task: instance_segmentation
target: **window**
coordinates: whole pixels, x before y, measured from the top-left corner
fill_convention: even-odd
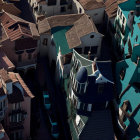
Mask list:
[[[80,109],[81,102],[78,101],[77,105],[77,109]]]
[[[28,55],[28,59],[31,60],[32,56],[32,54],[30,52]]]
[[[120,12],[120,9],[118,9],[118,16]]]
[[[122,20],[122,12],[120,12],[120,17]]]
[[[61,12],[65,12],[66,10],[66,8],[65,7],[61,7],[60,13]]]
[[[133,28],[131,31],[131,38],[133,35]]]
[[[10,139],[13,140],[21,140],[22,138],[22,131],[16,131],[11,133],[10,134]]]
[[[98,84],[98,93],[102,93],[104,89],[104,84]]]
[[[47,47],[48,39],[49,38],[44,38],[43,43],[43,45],[46,45]]]
[[[94,38],[94,35],[91,35],[90,38]]]
[[[98,46],[91,46],[91,51],[90,49],[91,53],[92,54],[96,54],[97,52],[97,50]]]
[[[82,48],[75,48],[75,49],[80,55],[82,52]]]
[[[79,13],[83,12],[82,11],[81,7],[80,9],[79,7]]]
[[[10,122],[21,122],[22,120],[22,114],[20,113],[16,113],[18,114],[11,114],[10,117]]]
[[[84,92],[85,90],[85,84],[81,84],[81,92]]]
[[[21,103],[14,103],[13,106],[13,110],[17,110],[21,108]]]
[[[92,107],[92,104],[88,104],[87,111],[91,111]]]
[[[130,39],[129,38],[128,45],[128,51],[131,56],[132,53],[132,47]]]
[[[90,49],[89,45],[88,47],[87,45],[84,49],[84,54],[88,54],[88,53]]]
[[[138,128],[139,129],[137,129],[140,134],[140,124],[139,122]]]
[[[125,20],[124,16],[123,19],[123,25],[125,21]]]
[[[136,43],[138,39],[138,34],[136,37]]]
[[[18,56],[18,62],[21,62],[22,60],[22,55],[20,53]]]
[[[40,6],[39,9],[40,13],[42,10],[42,6]]]

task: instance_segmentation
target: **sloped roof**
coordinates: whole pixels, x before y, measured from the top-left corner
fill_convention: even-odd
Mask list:
[[[8,71],[12,71],[15,67],[14,65],[9,59],[6,55],[2,50],[1,48],[0,51],[0,68],[3,68]]]
[[[78,0],[79,2],[85,10],[92,10],[100,8],[105,7],[103,0]]]
[[[18,15],[22,12],[12,3],[7,3],[6,1],[0,0],[0,11],[4,10],[4,11],[14,15]]]
[[[46,18],[43,20],[38,22],[38,29],[40,34],[45,33],[50,31],[52,27],[53,28],[59,26],[69,26],[74,24],[74,22],[78,20],[83,14],[70,14],[66,15],[61,15],[53,16]]]
[[[16,75],[16,76],[19,82],[23,88],[25,92],[24,96],[32,98],[34,98],[34,96],[31,92],[30,90],[25,83],[21,77],[17,72]]]
[[[103,61],[105,62],[101,61],[97,61],[96,64],[98,69],[103,76],[107,79],[112,82],[115,80],[113,80],[112,71],[112,62],[110,61]]]
[[[4,29],[8,38],[12,41],[16,40],[22,37],[29,37],[33,38],[34,37],[38,37],[39,35],[37,30],[35,24],[34,24],[30,22],[28,22],[18,17],[5,12],[4,12],[0,18],[2,26]]]
[[[5,83],[10,82],[12,82],[7,72],[3,67],[0,71],[0,75]]]
[[[114,132],[112,123],[112,119],[110,110],[104,110],[100,111],[93,111],[91,116],[88,119],[87,123],[86,123],[84,128],[82,132],[79,137],[79,139],[84,140],[89,140],[93,138],[96,140],[101,140],[103,139],[108,140],[112,140],[116,139],[114,137]]]
[[[122,3],[128,0],[107,0],[105,3],[106,9],[105,7],[106,14],[107,14],[109,18],[115,18],[117,14],[118,4]]]
[[[94,32],[98,33],[97,29],[95,25],[91,19],[86,15],[85,14],[78,19],[78,20],[74,22],[74,26],[68,31],[67,30],[66,36],[69,47],[69,48],[73,48],[80,45],[81,43],[80,37],[81,39],[81,37],[93,32]]]
[[[12,3],[6,3],[4,2],[1,6],[0,4],[0,9],[5,11],[6,12],[7,12],[14,15],[18,15],[22,12]]]

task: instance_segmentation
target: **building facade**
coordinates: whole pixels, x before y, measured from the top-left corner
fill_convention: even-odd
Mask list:
[[[99,0],[80,0],[76,1],[78,0],[73,0],[72,6],[73,10],[73,13],[75,13],[79,14],[84,13],[90,16],[95,24],[101,24],[103,22],[104,16],[105,5],[103,0],[97,1]]]
[[[140,13],[140,1],[138,0],[129,0],[125,2],[120,4],[119,5],[115,22],[116,31],[115,38],[117,43],[116,46],[116,54],[118,62],[116,64],[116,81],[117,91],[118,103],[119,107],[117,107],[118,109],[119,114],[118,118],[118,122],[122,131],[123,132],[126,139],[136,139],[136,140],[140,138],[140,133],[139,129],[140,125],[140,99],[139,101],[140,95],[139,97],[140,89],[140,76],[139,71],[140,67],[139,62],[140,51],[139,49],[140,45],[140,41],[139,37],[140,33],[140,19],[139,21]]]
[[[25,140],[30,139],[30,123],[31,105],[31,98],[33,98],[34,97],[31,92],[26,85],[18,73],[11,72],[7,72],[4,68],[0,70],[0,97],[0,108],[1,106],[0,118],[4,128],[10,139],[11,140],[18,140],[20,139]]]
[[[36,67],[36,60],[38,51],[37,44],[39,37],[39,35],[35,24],[28,22],[20,18],[5,12],[3,12],[0,18],[1,22],[1,34],[2,32],[1,39],[1,48],[2,48],[4,52],[10,60],[16,67],[18,69],[24,70],[25,72],[28,68],[35,67]]]

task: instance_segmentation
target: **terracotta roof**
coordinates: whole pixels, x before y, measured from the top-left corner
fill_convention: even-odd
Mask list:
[[[109,18],[115,18],[117,14],[118,4],[122,3],[128,0],[107,0],[105,3],[106,9],[105,7],[106,14],[107,14]]]
[[[12,3],[2,2],[2,4],[0,6],[0,10],[4,10],[4,11],[14,15],[18,15],[22,12]],[[1,1],[3,0],[0,0]]]
[[[0,140],[10,140],[3,127],[1,123],[0,124],[0,134],[3,133],[4,133],[4,138],[3,136]]]
[[[1,77],[5,83],[9,82],[13,82],[12,81],[9,76],[7,71],[3,68],[0,70],[0,75]]]
[[[19,82],[23,88],[25,92],[25,95],[23,96],[27,96],[33,98],[34,96],[31,92],[30,90],[24,82],[23,80],[17,72],[16,75],[16,76]]]
[[[74,24],[74,22],[78,20],[83,14],[70,14],[66,15],[59,15],[46,18],[43,20],[38,22],[38,29],[40,34],[48,32],[52,29],[51,28],[59,26],[69,26]]]
[[[13,86],[13,92],[14,93],[10,94],[7,95],[8,99],[8,103],[15,103],[24,101],[24,99],[22,93],[20,89],[14,85]]]
[[[105,7],[103,0],[78,0],[82,7],[86,10],[92,10]]]
[[[12,41],[16,40],[20,38],[27,37],[31,37],[31,38],[35,37],[39,37],[39,35],[35,25],[33,23],[29,22],[26,21],[18,17],[5,12],[4,12],[0,18],[2,26],[4,29],[9,39]]]
[[[0,47],[0,69],[4,68],[5,70],[9,71],[13,71],[15,67],[14,65],[9,59],[6,55],[2,50]]]
[[[95,25],[91,19],[86,15],[82,15],[84,16],[80,17],[80,19],[75,22],[73,27],[68,31],[66,33],[66,37],[69,47],[69,48],[73,48],[80,45],[81,43],[80,39],[81,37],[93,32],[94,32],[98,33],[97,29]]]
[[[11,79],[13,83],[19,82],[18,81],[18,80],[15,73],[13,72],[9,72],[9,76]]]

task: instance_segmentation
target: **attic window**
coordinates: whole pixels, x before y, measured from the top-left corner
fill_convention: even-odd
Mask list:
[[[10,22],[8,21],[5,23],[8,24]]]
[[[90,38],[94,38],[94,35],[91,35]]]
[[[101,93],[99,94],[103,93],[104,88],[104,84],[103,83],[101,84],[102,83],[98,84],[98,93]]]

